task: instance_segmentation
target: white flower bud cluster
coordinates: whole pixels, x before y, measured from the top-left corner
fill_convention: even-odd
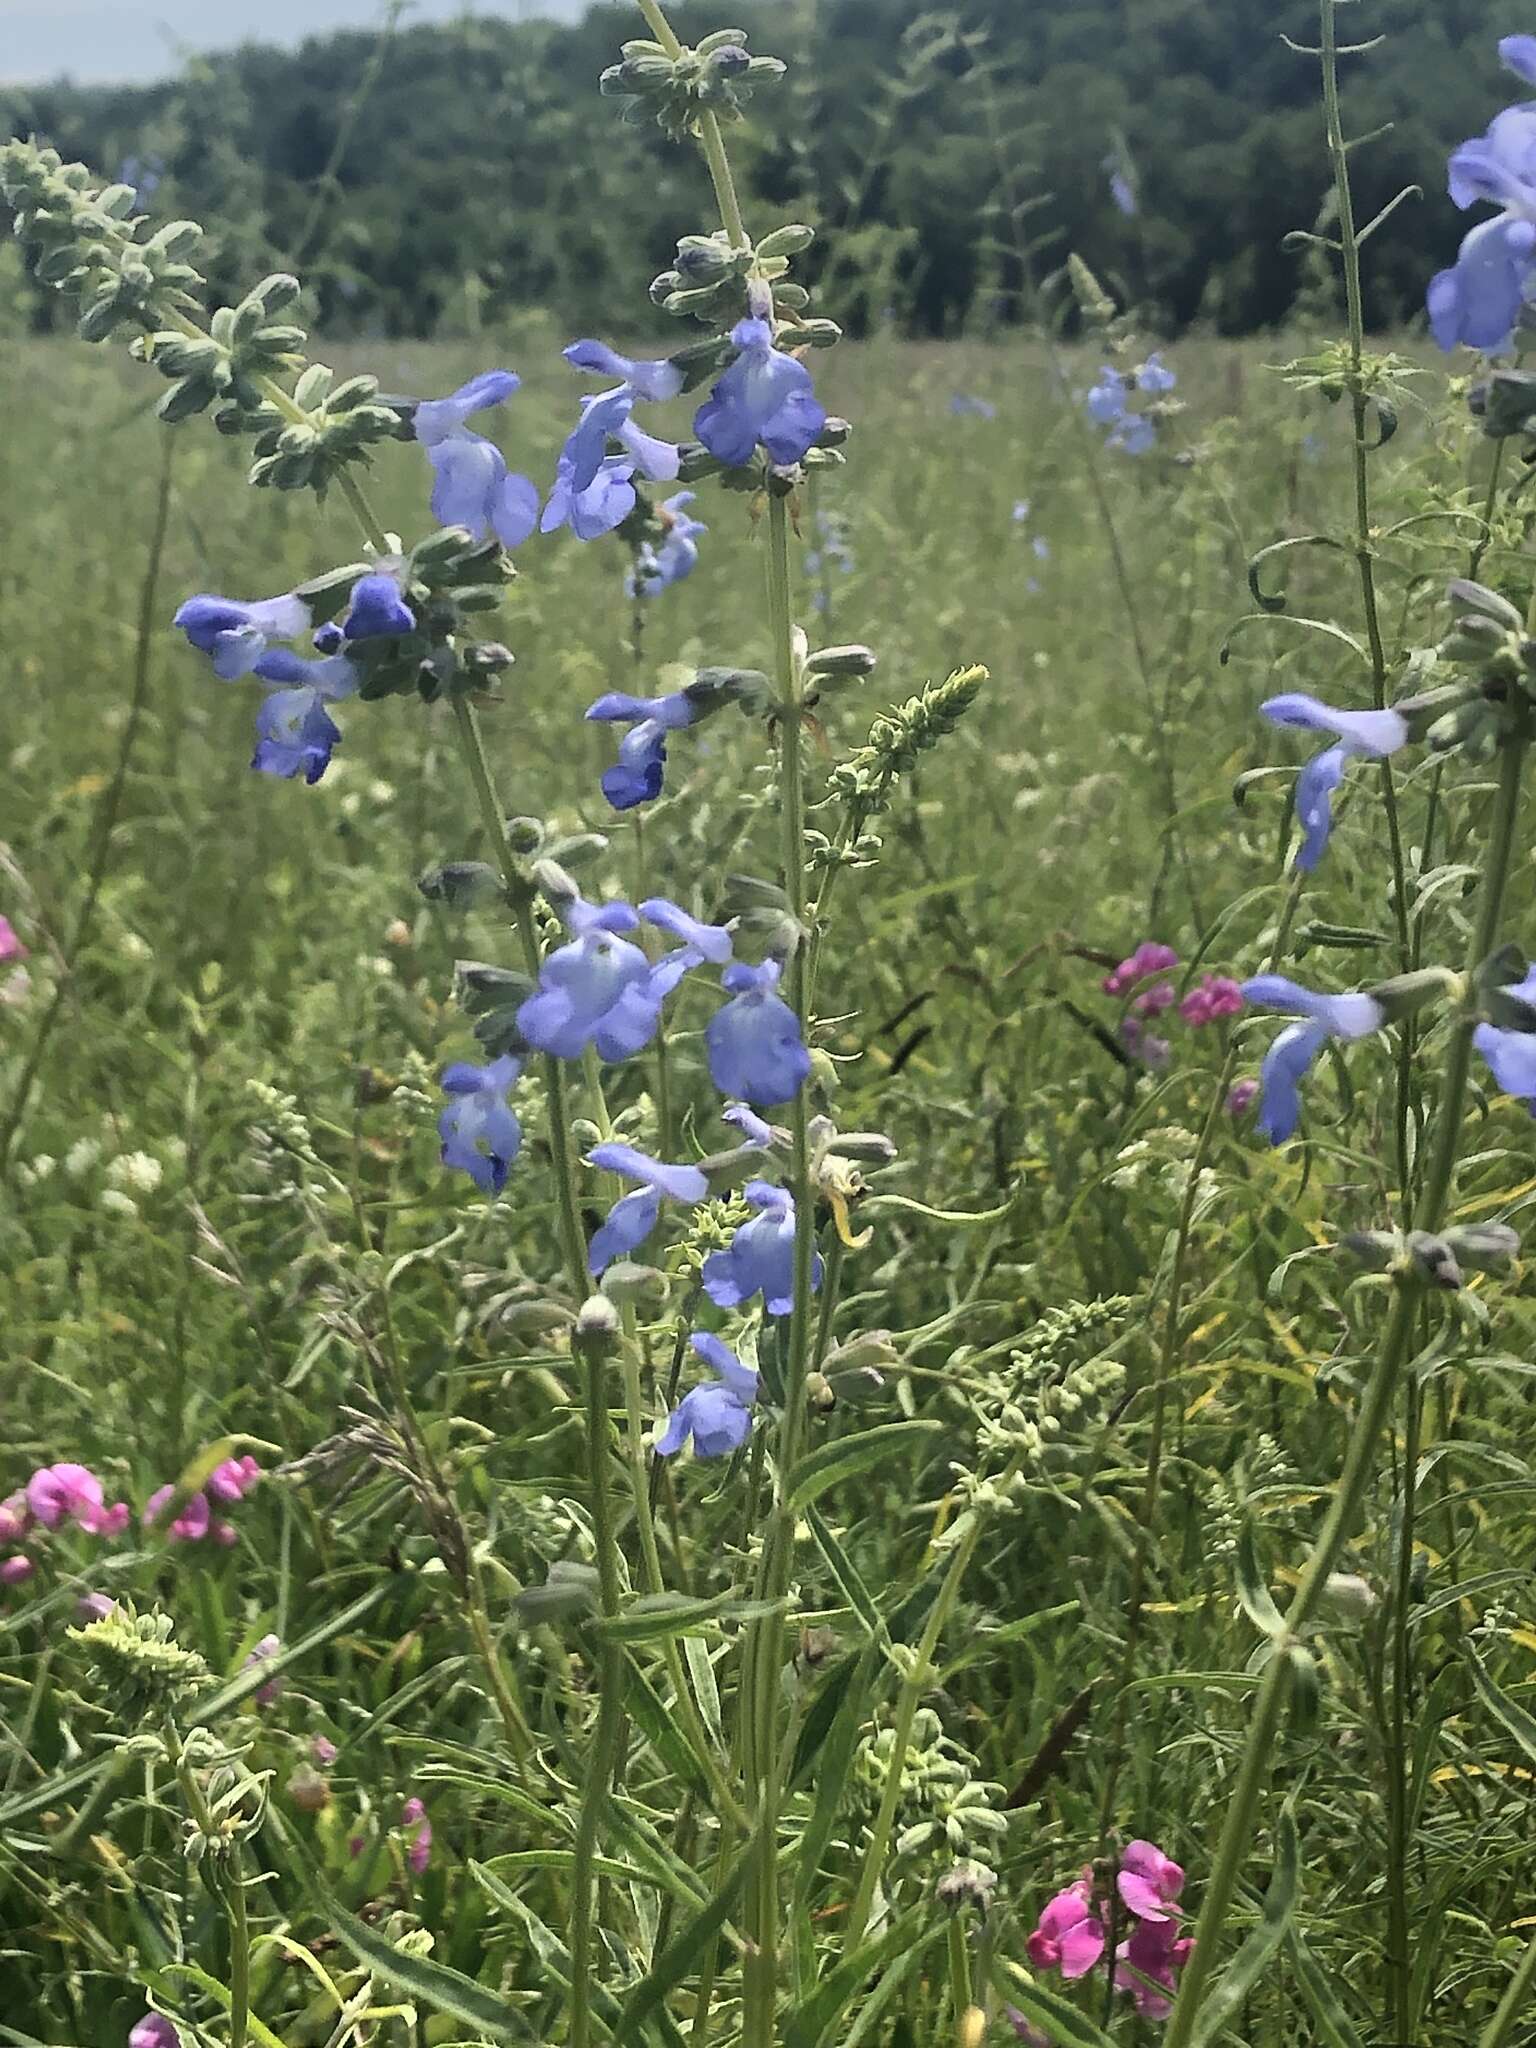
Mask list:
[[[979,1845],[992,1845],[1006,1833],[1008,1819],[1001,1809],[1002,1785],[980,1778],[976,1757],[945,1735],[937,1712],[924,1708],[917,1713],[901,1774],[901,1816],[904,1822],[893,1843],[898,1858],[928,1850],[950,1857],[970,1856]],[[894,1743],[894,1730],[884,1727],[861,1742],[854,1758],[852,1792],[865,1811],[872,1811],[886,1782]]]

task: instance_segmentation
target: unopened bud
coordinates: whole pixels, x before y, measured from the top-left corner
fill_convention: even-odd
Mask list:
[[[1324,1590],[1326,1599],[1345,1618],[1354,1621],[1365,1621],[1377,1606],[1377,1594],[1367,1580],[1356,1574],[1334,1572],[1327,1577]]]
[[[870,675],[877,665],[877,657],[868,646],[854,644],[829,648],[810,654],[806,662],[807,673],[823,677],[856,678]]]

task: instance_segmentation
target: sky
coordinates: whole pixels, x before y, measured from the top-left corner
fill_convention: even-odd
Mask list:
[[[380,0],[0,0],[0,82],[29,83],[67,74],[84,83],[155,79],[177,69],[182,51],[224,48],[250,38],[293,45],[305,36],[342,28],[367,26],[380,19]],[[510,18],[534,16],[570,19],[582,14],[587,0],[462,0],[415,0],[406,21],[447,21],[468,12]]]

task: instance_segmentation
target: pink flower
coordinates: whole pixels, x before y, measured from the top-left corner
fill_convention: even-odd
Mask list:
[[[23,1554],[17,1554],[0,1561],[0,1586],[18,1585],[31,1578],[36,1569],[34,1561]]]
[[[28,950],[20,940],[6,916],[0,915],[0,963],[25,957]]]
[[[280,1638],[275,1634],[269,1633],[257,1641],[247,1655],[241,1667],[242,1671],[247,1671],[274,1657],[282,1647]],[[258,1705],[265,1706],[272,1704],[282,1692],[283,1680],[279,1674],[256,1690],[254,1697]]]
[[[83,1627],[90,1623],[102,1620],[116,1611],[116,1603],[108,1596],[98,1591],[79,1596],[76,1602],[74,1612],[76,1624]]]
[[[1067,1981],[1081,1977],[1094,1967],[1105,1949],[1105,1933],[1102,1921],[1094,1911],[1086,1879],[1056,1894],[1047,1904],[1026,1944],[1031,1962],[1039,1969],[1058,1968]]]
[[[189,1498],[178,1515],[172,1520],[167,1533],[172,1541],[201,1541],[209,1532],[212,1517],[206,1494],[198,1493]],[[176,1486],[167,1483],[150,1495],[141,1514],[141,1525],[147,1528],[154,1525],[176,1493]]]
[[[421,1798],[413,1796],[406,1801],[401,1809],[400,1825],[412,1828],[413,1832],[406,1853],[406,1860],[413,1873],[420,1875],[429,1866],[433,1837],[432,1829]]]
[[[216,1500],[228,1504],[238,1502],[254,1485],[261,1475],[261,1469],[255,1457],[247,1455],[225,1461],[215,1468],[207,1483],[207,1490]]]
[[[1193,1947],[1192,1940],[1178,1936],[1173,1923],[1142,1920],[1128,1940],[1117,1947],[1116,1987],[1130,1992],[1137,2011],[1145,2019],[1162,2020],[1169,2016],[1176,1987],[1175,1971],[1182,1966]]]
[[[209,1533],[213,1541],[222,1547],[229,1548],[235,1546],[239,1540],[239,1531],[231,1524],[222,1520],[214,1520],[211,1524]]]
[[[1178,964],[1178,956],[1174,950],[1158,942],[1144,941],[1100,984],[1103,992],[1112,996],[1124,996],[1139,983],[1156,974],[1164,973]]]
[[[311,1755],[315,1763],[323,1767],[333,1764],[339,1752],[336,1745],[323,1735],[316,1735],[310,1744]]]
[[[1234,1084],[1227,1097],[1226,1106],[1229,1115],[1237,1120],[1247,1114],[1260,1093],[1260,1084],[1255,1078],[1247,1077]]]
[[[1152,1842],[1133,1839],[1122,1852],[1117,1885],[1122,1903],[1142,1921],[1161,1923],[1177,1918],[1177,1909],[1173,1905],[1182,1890],[1185,1879],[1185,1872]]]
[[[33,1518],[23,1494],[17,1493],[0,1505],[0,1545],[18,1544],[29,1534],[33,1525]]]
[[[1245,1003],[1239,984],[1227,977],[1206,976],[1199,985],[1187,993],[1180,1005],[1180,1016],[1193,1028],[1199,1028],[1219,1018],[1241,1014]]]
[[[128,2048],[180,2048],[181,2037],[174,2025],[162,2015],[147,2012],[129,2033]]]
[[[110,1535],[120,1533],[128,1518],[126,1503],[104,1508],[102,1483],[83,1465],[62,1462],[36,1471],[26,1487],[26,1505],[38,1523],[52,1530],[69,1518],[88,1533]]]
[[[1050,2037],[1032,2026],[1023,2013],[1011,2006],[1004,2006],[1004,2016],[1015,2033],[1027,2048],[1052,2048]]]
[[[1168,1065],[1171,1054],[1171,1046],[1167,1040],[1149,1031],[1133,1016],[1126,1016],[1121,1023],[1120,1036],[1126,1049],[1137,1062],[1155,1071],[1161,1071]]]
[[[1165,980],[1157,983],[1136,996],[1132,1003],[1132,1009],[1139,1015],[1145,1017],[1155,1016],[1173,1007],[1178,998],[1174,984]]]

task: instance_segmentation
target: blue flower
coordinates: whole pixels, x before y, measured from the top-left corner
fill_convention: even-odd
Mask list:
[[[607,457],[600,462],[589,485],[578,489],[573,481],[573,466],[563,456],[539,528],[549,533],[567,525],[578,540],[596,540],[614,531],[633,511],[638,500],[633,486],[634,464],[625,458]]]
[[[758,1394],[758,1374],[741,1363],[717,1337],[699,1332],[691,1337],[692,1348],[718,1375],[717,1380],[691,1389],[673,1412],[654,1447],[657,1456],[674,1456],[691,1436],[697,1456],[716,1457],[736,1452],[748,1441],[752,1428],[752,1409]]]
[[[738,1228],[728,1248],[710,1254],[703,1264],[702,1281],[706,1294],[719,1307],[737,1307],[761,1292],[768,1315],[779,1317],[792,1313],[794,1283],[795,1202],[789,1191],[761,1181],[750,1181],[743,1188],[743,1199],[760,1213]],[[821,1285],[823,1262],[818,1252],[813,1263],[812,1285],[815,1290]]]
[[[1153,351],[1135,373],[1135,382],[1139,391],[1154,395],[1166,394],[1176,388],[1177,378],[1172,369],[1167,366],[1159,352]]]
[[[990,421],[996,418],[996,405],[977,396],[965,393],[957,393],[951,398],[949,409],[952,416],[959,417],[971,416]]]
[[[1528,83],[1536,85],[1536,35],[1513,35],[1501,39],[1498,45],[1499,56],[1505,67]]]
[[[643,988],[653,970],[642,949],[620,935],[638,928],[636,911],[621,901],[598,907],[579,897],[563,908],[564,921],[576,937],[543,960],[538,990],[519,1007],[516,1024],[528,1043],[555,1057],[577,1059],[590,1043],[607,1059],[629,1056],[612,1050],[611,1030],[621,1026],[621,1007],[632,992]]]
[[[267,600],[244,602],[202,593],[185,600],[174,616],[173,625],[184,631],[191,646],[209,655],[215,674],[228,681],[249,674],[271,641],[296,638],[311,628],[311,607],[291,592]]]
[[[610,1142],[597,1145],[587,1157],[592,1166],[640,1181],[643,1187],[618,1199],[591,1240],[588,1257],[589,1271],[599,1277],[611,1263],[635,1250],[650,1237],[658,1221],[662,1196],[691,1205],[703,1200],[709,1189],[704,1172],[692,1165],[663,1163],[626,1144]]]
[[[721,985],[732,998],[710,1019],[705,1035],[709,1068],[715,1087],[726,1097],[738,1098],[758,1107],[771,1107],[793,1099],[812,1068],[796,1014],[776,992],[781,975],[780,963],[769,959],[756,969],[740,962],[725,969]]]
[[[328,704],[352,694],[358,686],[359,675],[346,655],[334,654],[314,661],[284,649],[270,649],[258,657],[252,671],[263,680],[289,685],[268,695],[259,709],[256,722],[257,742],[250,765],[254,770],[286,779],[302,778],[311,785],[321,779],[342,736],[327,710]]]
[[[721,1112],[722,1120],[732,1124],[741,1131],[745,1143],[761,1149],[770,1149],[774,1141],[774,1128],[743,1103],[731,1103]]]
[[[1488,353],[1505,348],[1525,300],[1536,241],[1536,107],[1522,104],[1499,113],[1483,136],[1461,144],[1448,159],[1448,189],[1453,202],[1463,211],[1481,200],[1499,206],[1499,215],[1472,228],[1462,241],[1455,266],[1437,273],[1428,286],[1427,303],[1432,333],[1443,350],[1462,343]],[[1507,65],[1528,78],[1536,39],[1514,36],[1499,45]]]
[[[1156,429],[1153,421],[1147,415],[1127,412],[1106,439],[1106,446],[1134,457],[1139,457],[1149,452],[1156,444]]]
[[[598,340],[581,339],[564,348],[563,357],[575,368],[618,378],[637,397],[650,401],[663,401],[677,396],[683,390],[683,373],[669,360],[638,360],[625,357]]]
[[[657,509],[666,531],[658,549],[647,543],[641,550],[635,569],[626,580],[626,595],[653,598],[691,574],[699,558],[695,536],[707,532],[707,526],[688,515],[682,508],[695,501],[695,493],[685,490],[664,501]]]
[[[1486,1022],[1479,1024],[1474,1034],[1474,1045],[1491,1070],[1499,1089],[1522,1102],[1536,1117],[1536,1032],[1497,1026]],[[1520,982],[1506,986],[1503,993],[1536,1012],[1536,968],[1531,968]],[[1513,39],[1532,43],[1531,62],[1536,66],[1536,38]]]
[[[728,467],[740,467],[748,462],[760,444],[773,464],[786,467],[801,461],[818,439],[828,415],[815,396],[811,374],[797,359],[773,347],[773,327],[766,319],[748,318],[738,323],[730,336],[738,356],[712,386],[711,393],[695,414],[695,432],[708,452]]]
[[[506,548],[515,548],[533,532],[538,518],[538,490],[527,477],[510,473],[505,459],[492,442],[468,430],[467,419],[482,409],[501,404],[518,388],[519,380],[512,372],[495,370],[474,377],[447,398],[418,403],[412,420],[416,440],[427,450],[435,477],[430,509],[440,525],[465,527],[476,541],[494,533]]]
[[[630,724],[631,730],[620,743],[618,761],[601,778],[602,791],[613,808],[622,811],[655,799],[662,792],[668,733],[689,726],[702,713],[682,691],[650,700],[611,691],[595,700],[584,716],[590,721]]]
[[[352,641],[377,637],[398,636],[414,631],[417,618],[406,602],[394,577],[381,571],[361,577],[351,591],[348,610],[341,628],[343,639]]]
[[[1301,1020],[1286,1027],[1273,1042],[1261,1066],[1259,1130],[1275,1146],[1293,1136],[1300,1119],[1300,1084],[1329,1038],[1351,1041],[1380,1030],[1385,1020],[1381,1005],[1368,993],[1358,992],[1331,996],[1312,992],[1281,976],[1267,973],[1242,983],[1242,994],[1249,1003],[1295,1016]]]
[[[732,959],[733,937],[730,927],[707,924],[697,919],[670,899],[649,898],[641,901],[640,912],[647,922],[681,940],[684,948],[692,957],[690,964],[696,965],[706,961],[723,966]]]
[[[1294,865],[1305,873],[1316,868],[1326,850],[1332,827],[1331,798],[1341,781],[1347,760],[1359,754],[1380,760],[1408,743],[1408,726],[1400,713],[1390,709],[1353,712],[1337,710],[1304,693],[1283,693],[1260,704],[1261,714],[1275,724],[1334,733],[1339,743],[1311,759],[1299,774],[1295,789],[1295,810],[1304,837]]]
[[[1114,167],[1114,158],[1107,162],[1111,165],[1109,182],[1111,194],[1118,210],[1126,217],[1134,217],[1139,210],[1135,190],[1122,169]]]
[[[1127,382],[1123,375],[1111,365],[1102,365],[1096,384],[1090,388],[1085,401],[1087,411],[1096,424],[1103,426],[1113,426],[1123,418],[1126,412]]]
[[[478,1187],[490,1195],[500,1191],[521,1145],[521,1127],[505,1097],[520,1075],[521,1061],[508,1054],[484,1067],[455,1062],[443,1072],[442,1087],[451,1099],[438,1120],[442,1164],[468,1173]]]

